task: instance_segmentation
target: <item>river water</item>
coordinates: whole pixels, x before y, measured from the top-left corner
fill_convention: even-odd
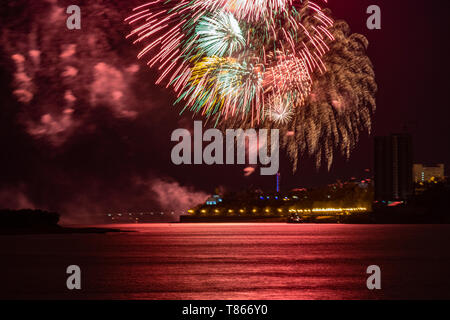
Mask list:
[[[296,299],[450,299],[450,225],[351,225],[329,224],[250,224],[156,224],[114,225],[115,228],[135,231],[128,233],[0,236],[0,297],[11,299],[23,298],[46,299]],[[66,287],[66,267],[77,264],[81,269],[82,290],[69,291]],[[381,290],[368,290],[366,268],[371,265],[378,265],[381,269]]]

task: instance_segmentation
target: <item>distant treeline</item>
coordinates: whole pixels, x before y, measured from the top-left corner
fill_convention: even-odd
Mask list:
[[[28,209],[16,210],[4,209],[0,209],[0,228],[16,228],[53,227],[57,226],[60,216],[58,213],[41,210]]]

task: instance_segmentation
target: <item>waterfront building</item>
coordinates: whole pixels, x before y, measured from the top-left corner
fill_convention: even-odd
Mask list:
[[[380,201],[405,201],[413,194],[413,175],[412,167],[413,163],[412,146],[412,137],[408,134],[391,134],[393,135],[376,137],[374,146],[375,200]]]

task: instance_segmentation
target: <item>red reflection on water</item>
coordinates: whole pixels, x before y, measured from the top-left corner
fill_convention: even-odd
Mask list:
[[[372,225],[250,224],[154,224],[114,225],[114,227],[138,232],[125,233],[78,235],[40,235],[14,237],[14,248],[1,241],[0,252],[5,259],[1,267],[2,287],[0,295],[7,297],[28,297],[113,299],[371,299],[448,298],[450,281],[445,275],[450,265],[450,251],[443,248],[449,244],[447,236],[450,230],[449,225]],[[64,268],[70,264],[79,264],[83,273],[83,290],[75,296],[66,290]],[[373,264],[380,265],[382,272],[382,291],[369,291],[366,287],[366,267]]]

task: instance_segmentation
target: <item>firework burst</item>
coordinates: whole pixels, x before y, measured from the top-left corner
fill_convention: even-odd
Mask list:
[[[284,98],[277,95],[272,95],[272,101],[270,101],[269,106],[266,111],[266,113],[268,116],[269,120],[274,122],[278,125],[287,125],[291,121],[293,114],[290,106],[289,99]]]
[[[270,129],[275,127],[280,130],[281,142],[293,163],[293,168],[295,172],[300,157],[308,155],[314,158],[318,167],[324,164],[329,170],[337,153],[349,159],[352,150],[356,147],[362,131],[370,133],[372,122],[371,117],[376,108],[375,95],[377,91],[377,85],[375,81],[375,75],[372,64],[366,53],[368,42],[364,36],[357,34],[351,34],[349,26],[343,21],[337,21],[330,31],[336,39],[330,47],[330,52],[323,57],[323,61],[327,68],[327,72],[314,74],[310,92],[301,108],[292,108],[292,104],[285,104],[285,100],[279,99],[272,101],[267,109],[265,121],[261,123],[258,127]],[[221,123],[221,129],[239,127],[244,129],[254,127],[249,116],[244,119],[229,119]],[[290,109],[284,108],[291,105]]]
[[[226,56],[232,56],[234,52],[239,52],[245,45],[245,40],[238,22],[231,13],[221,12],[216,13],[211,16],[202,17],[195,30],[196,35],[198,36],[197,45],[201,53],[206,56],[217,56],[221,57]]]
[[[297,0],[259,0],[255,1],[235,0],[184,0],[178,1],[162,0],[149,3],[135,9],[136,13],[125,20],[136,28],[128,35],[135,38],[135,43],[147,43],[139,54],[139,58],[148,57],[148,66],[157,67],[161,72],[157,83],[167,82],[167,86],[172,86],[178,95],[177,102],[185,104],[185,108],[209,117],[218,115],[223,118],[251,115],[252,121],[262,122],[266,116],[266,101],[285,99],[287,95],[292,98],[289,102],[300,108],[311,88],[311,74],[317,70],[324,73],[325,67],[321,58],[329,50],[326,41],[333,41],[333,36],[328,30],[334,23],[314,2]]]
[[[334,22],[318,4],[306,0],[156,0],[134,9],[135,13],[125,20],[134,28],[128,36],[143,47],[138,57],[147,58],[149,66],[159,69],[160,75],[156,83],[172,87],[177,95],[176,103],[184,105],[184,109],[211,119],[211,123],[220,128],[241,128],[260,127],[280,129],[283,137],[282,143],[290,156],[296,169],[299,155],[308,154],[315,157],[318,167],[325,160],[329,169],[336,150],[348,157],[358,140],[361,130],[370,130],[372,113],[375,108],[374,96],[377,89],[372,66],[365,52],[368,44],[364,36],[351,34],[345,22]]]

